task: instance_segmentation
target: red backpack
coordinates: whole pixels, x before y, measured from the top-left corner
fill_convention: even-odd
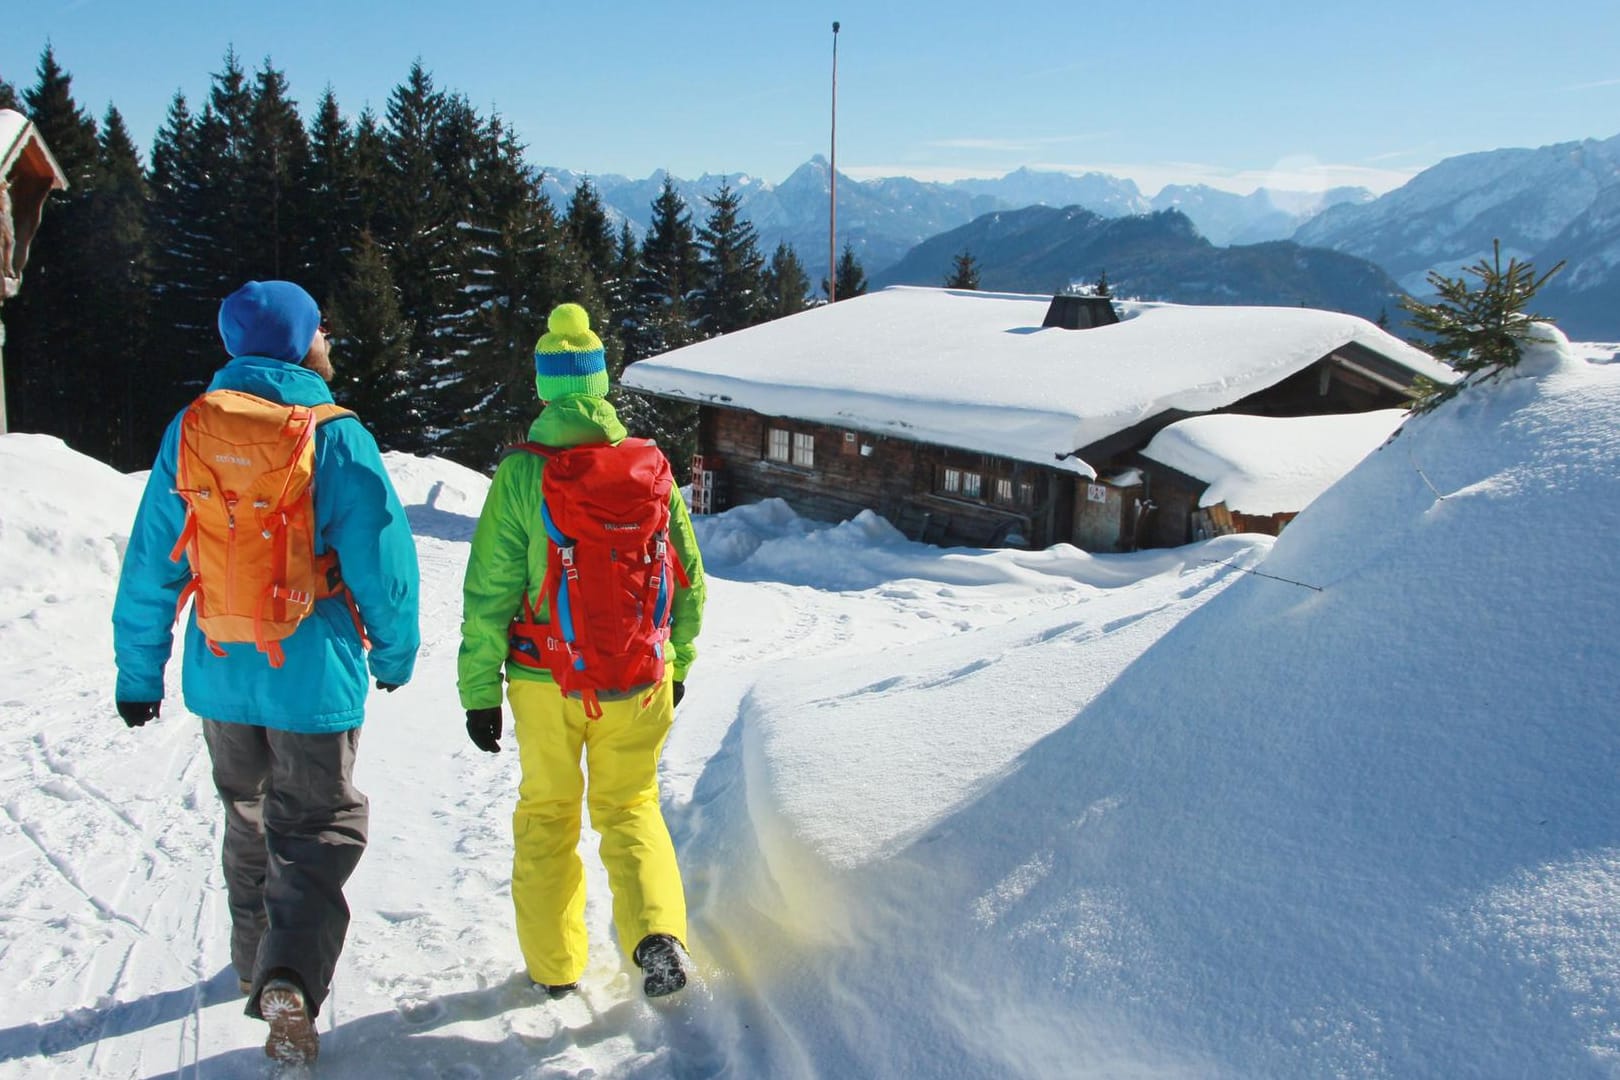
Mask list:
[[[591,719],[602,716],[598,693],[622,694],[658,683],[662,679],[676,583],[685,588],[690,583],[669,539],[669,502],[674,484],[669,462],[651,440],[628,438],[617,444],[596,444],[559,449],[535,443],[518,444],[512,450],[533,453],[548,459],[542,474],[542,519],[548,535],[547,575],[542,587],[551,622],[539,622],[526,588],[523,610],[510,626],[510,659],[523,666],[550,672],[564,694],[579,694]]]

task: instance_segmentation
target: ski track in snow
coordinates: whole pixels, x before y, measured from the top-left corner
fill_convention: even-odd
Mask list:
[[[770,995],[753,992],[744,936],[704,917],[711,901],[758,868],[758,851],[686,867],[696,968],[692,986],[672,1000],[649,1003],[613,938],[611,903],[592,830],[582,836],[591,960],[578,993],[555,1002],[528,986],[511,925],[509,877],[517,763],[509,716],[501,755],[484,755],[467,742],[454,688],[462,577],[471,517],[411,506],[423,574],[423,646],[412,685],[371,699],[356,778],[372,805],[370,846],[347,890],[354,918],[332,992],[319,1018],[322,1077],[688,1077],[814,1074],[813,1058]],[[228,956],[229,923],[217,853],[221,823],[199,727],[180,704],[178,642],[163,717],[139,730],[126,731],[113,711],[109,629],[67,651],[52,645],[51,624],[105,627],[111,586],[70,599],[25,598],[26,613],[0,622],[0,641],[17,653],[20,684],[7,690],[5,791],[0,841],[9,883],[0,890],[1,957],[37,1019],[0,1032],[0,1074],[20,1076],[266,1076],[262,1024],[244,1018]],[[811,669],[905,641],[920,643],[1074,605],[1096,591],[1076,584],[985,604],[970,586],[906,580],[846,593],[778,582],[731,581],[714,571],[700,658],[666,756],[662,780],[672,833],[683,849],[703,833],[707,817],[746,793],[736,745],[757,673],[800,663]],[[891,685],[865,685],[850,696],[953,683],[973,674],[965,670],[897,674]],[[1105,634],[1115,627],[1047,617],[1041,636]],[[1176,599],[1151,589],[1125,624]],[[62,911],[64,885],[83,903]]]

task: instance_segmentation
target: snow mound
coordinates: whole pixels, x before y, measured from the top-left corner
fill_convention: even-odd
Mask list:
[[[738,836],[698,834],[693,862],[723,877],[703,924],[726,927],[738,957],[759,949],[774,959],[749,971],[755,991],[808,1058],[897,1075],[1043,1075],[1089,1061],[1110,1075],[1306,1076],[1613,1075],[1620,1064],[1620,790],[1614,702],[1620,699],[1620,547],[1620,370],[1569,360],[1555,340],[1522,371],[1472,386],[1431,414],[1416,417],[1299,516],[1270,549],[1182,551],[1185,573],[1140,581],[1113,620],[1105,597],[878,657],[780,670],[744,700],[735,743],[754,863],[739,861]],[[910,1035],[902,1048],[873,1031],[865,1016]],[[1056,1060],[1025,1054],[1049,1044]]]
[[[490,486],[490,477],[443,458],[433,457],[423,458],[393,451],[383,454],[384,464],[400,498],[415,534],[447,540],[470,540]]]
[[[948,826],[967,840],[932,858],[978,858],[979,881],[1005,879],[1023,865],[1043,870],[999,919],[1014,966],[1066,955],[1078,999],[1096,1000],[1098,979],[1112,1002],[1150,1002],[1168,986],[1197,1008],[1139,1007],[1139,1018],[1180,1027],[1189,1046],[1216,1046],[1233,1075],[1587,1075],[1620,1060],[1620,974],[1611,963],[1620,915],[1607,903],[1620,832],[1614,701],[1620,698],[1620,640],[1611,632],[1620,598],[1620,427],[1620,373],[1566,361],[1556,343],[1517,377],[1475,385],[1431,415],[1416,418],[1285,530],[1259,572],[1240,581],[1178,624],[994,793]],[[1142,927],[1142,940],[1073,938],[1074,897],[1101,892],[1112,924]],[[1004,854],[989,851],[984,837],[1017,835]],[[1028,806],[1040,799],[1055,809],[1032,823]],[[1082,828],[1074,814],[1098,807]]]
[[[14,433],[0,436],[0,585],[0,594],[49,593],[57,589],[114,588],[143,482],[69,449],[60,439],[43,435]]]

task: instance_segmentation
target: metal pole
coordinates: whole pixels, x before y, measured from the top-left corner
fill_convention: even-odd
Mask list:
[[[828,294],[829,304],[836,301],[836,116],[837,94],[837,37],[840,27],[839,21],[834,21],[832,25],[833,35],[832,76],[832,113],[830,163],[829,263]]]

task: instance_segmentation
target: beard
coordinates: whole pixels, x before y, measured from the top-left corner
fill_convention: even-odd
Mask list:
[[[323,350],[318,353],[312,350],[306,357],[302,366],[317,373],[326,383],[330,384],[335,376],[335,371],[328,353]]]

